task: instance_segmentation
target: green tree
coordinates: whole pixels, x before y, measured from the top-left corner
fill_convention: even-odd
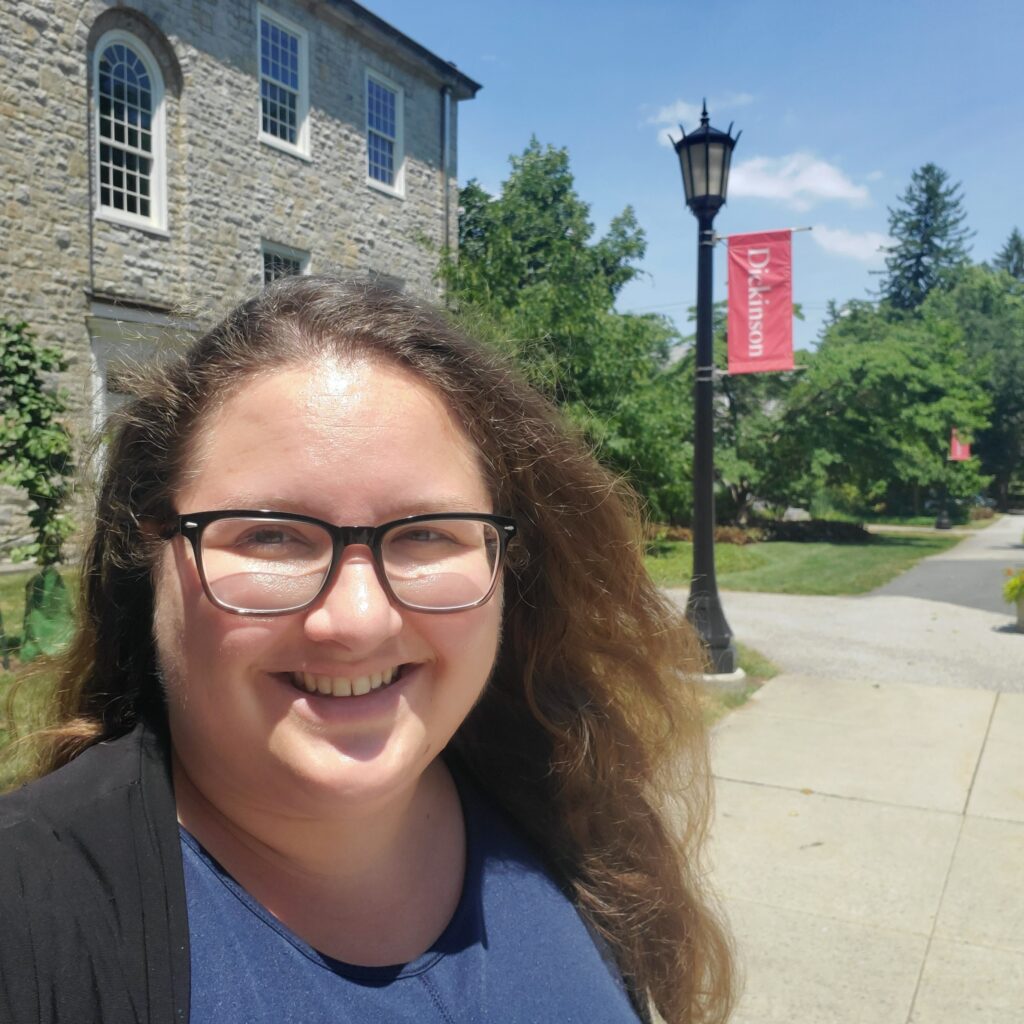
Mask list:
[[[993,260],[993,266],[997,269],[1004,270],[1019,281],[1024,281],[1024,237],[1015,226],[1003,247]]]
[[[790,461],[809,478],[817,474],[825,485],[855,496],[864,507],[882,503],[891,511],[921,512],[926,495],[966,498],[981,489],[985,481],[976,462],[951,464],[947,460],[950,431],[955,426],[966,440],[987,424],[990,400],[971,372],[971,360],[960,325],[928,308],[920,318],[893,321],[869,303],[854,302],[826,329],[816,355],[789,397],[783,441]]]
[[[459,259],[442,258],[441,274],[450,304],[478,333],[509,350],[535,384],[548,393],[583,430],[604,462],[631,479],[657,518],[679,520],[688,515],[690,470],[685,435],[690,391],[672,364],[672,354],[681,339],[666,317],[618,313],[613,306],[622,286],[637,276],[647,243],[630,207],[613,219],[605,236],[595,239],[588,206],[577,195],[567,152],[532,140],[522,154],[511,158],[511,172],[499,195],[492,197],[473,180],[460,192]]]
[[[959,183],[950,183],[948,173],[929,162],[913,172],[910,183],[894,208],[889,208],[889,234],[894,241],[888,250],[881,294],[892,308],[902,311],[916,311],[933,288],[950,286],[957,270],[968,263],[968,241],[973,234],[965,227],[966,215]]]
[[[993,475],[999,507],[1006,510],[1011,484],[1024,467],[1024,284],[1004,271],[995,271],[982,267],[971,267],[963,274],[955,287],[948,292],[932,294],[924,307],[934,318],[945,318],[957,324],[964,338],[974,377],[991,398],[992,408],[988,421],[976,435],[975,453],[980,459],[984,472]]]

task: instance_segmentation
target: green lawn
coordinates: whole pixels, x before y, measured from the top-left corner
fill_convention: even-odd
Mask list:
[[[949,549],[961,539],[944,535],[876,535],[870,542],[859,544],[772,542],[742,546],[717,544],[715,550],[717,580],[721,589],[816,595],[864,594],[887,582],[925,557]],[[688,587],[691,573],[692,546],[689,542],[659,541],[649,545],[646,565],[654,580],[662,586]]]

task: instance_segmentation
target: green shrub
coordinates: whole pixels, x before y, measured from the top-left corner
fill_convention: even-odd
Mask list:
[[[24,491],[29,501],[28,514],[34,536],[30,542],[11,551],[14,560],[32,560],[42,568],[60,562],[62,544],[74,529],[63,509],[69,493],[74,472],[71,438],[61,417],[66,411],[65,394],[59,390],[47,386],[43,375],[61,373],[68,365],[58,349],[37,346],[27,324],[0,318],[0,481]]]
[[[759,523],[766,541],[850,543],[871,543],[874,538],[861,524],[835,520],[812,519],[805,521],[772,521]]]
[[[1005,600],[1010,603],[1014,603],[1024,597],[1024,569],[1016,570],[1006,569],[1007,580],[1003,587],[1003,595]]]

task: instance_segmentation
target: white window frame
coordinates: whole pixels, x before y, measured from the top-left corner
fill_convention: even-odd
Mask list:
[[[379,72],[367,68],[364,80],[364,92],[363,101],[366,148],[365,153],[365,169],[366,183],[377,190],[401,198],[405,197],[404,112],[404,91],[399,85]],[[395,94],[396,102],[395,113],[394,164],[395,168],[394,183],[390,185],[373,177],[369,170],[369,138],[371,130],[369,122],[369,84],[371,80]]]
[[[264,255],[273,255],[298,262],[300,268],[297,276],[304,276],[310,274],[310,253],[293,247],[264,240],[261,244],[260,255],[260,277],[261,287],[267,287],[264,278]]]
[[[307,31],[297,24],[263,5],[257,4],[256,43],[256,99],[258,138],[260,142],[307,161],[311,161],[309,122],[309,51]],[[298,94],[296,111],[297,142],[293,144],[263,130],[262,95],[263,68],[262,63],[262,25],[264,20],[298,38]]]
[[[94,142],[93,148],[94,214],[96,219],[130,226],[167,237],[167,176],[165,100],[164,82],[159,66],[150,49],[135,35],[120,29],[105,32],[97,42],[92,54],[92,90],[93,104],[92,119]],[[102,140],[100,136],[99,66],[103,53],[111,46],[119,43],[132,49],[143,63],[150,78],[153,108],[151,127],[152,144],[150,184],[150,200],[151,212],[149,217],[102,205],[100,156]]]

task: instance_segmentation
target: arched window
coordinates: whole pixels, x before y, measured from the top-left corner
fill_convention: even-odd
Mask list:
[[[96,120],[96,192],[97,212],[102,218],[147,228],[164,229],[166,225],[164,118],[164,88],[158,65],[149,49],[138,38],[116,29],[102,36],[94,52],[94,89]]]

